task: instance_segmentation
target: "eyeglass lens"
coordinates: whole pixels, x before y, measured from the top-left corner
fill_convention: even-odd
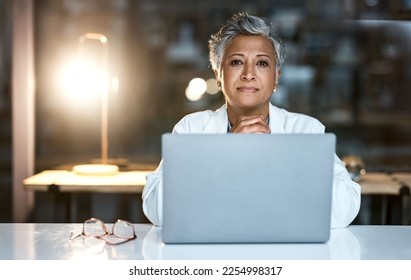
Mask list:
[[[90,219],[84,222],[84,234],[90,236],[102,236],[108,234],[107,229],[105,225],[101,220],[97,219]]]
[[[88,236],[92,236],[99,237],[109,234],[106,226],[102,220],[96,219],[90,219],[84,222],[84,234]],[[118,220],[118,221],[114,223],[112,230],[113,235],[118,237],[127,239],[129,238],[133,238],[135,234],[133,226],[130,222],[122,220]]]
[[[112,233],[113,231],[113,235],[114,235],[121,238],[133,238],[135,234],[133,226],[130,222],[119,220],[113,225]]]

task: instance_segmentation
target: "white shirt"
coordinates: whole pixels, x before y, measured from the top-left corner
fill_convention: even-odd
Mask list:
[[[331,225],[332,228],[343,228],[347,226],[352,222],[359,212],[361,201],[361,195],[360,186],[351,179],[344,165],[339,158],[335,154],[334,167],[334,174],[332,198]],[[227,133],[228,121],[226,106],[225,104],[221,108],[215,111],[207,110],[190,114],[181,119],[175,126],[172,133],[186,134],[201,133]],[[292,113],[280,108],[274,106],[270,103],[269,112],[271,133],[325,133],[325,126],[315,118],[305,115],[296,113]],[[143,210],[146,216],[154,225],[162,226],[162,205],[163,197],[162,174],[162,162],[157,169],[146,177],[147,181],[142,195],[143,201]]]

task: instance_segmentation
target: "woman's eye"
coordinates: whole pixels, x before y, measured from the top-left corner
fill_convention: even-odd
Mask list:
[[[267,61],[260,61],[256,64],[259,66],[264,66],[265,67],[269,65]]]
[[[240,65],[243,63],[239,60],[233,60],[229,63],[232,65]]]

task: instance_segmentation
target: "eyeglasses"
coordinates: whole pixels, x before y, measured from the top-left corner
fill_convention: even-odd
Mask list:
[[[113,245],[117,245],[122,244],[137,238],[133,225],[129,221],[118,219],[113,225],[111,232],[109,232],[107,227],[103,221],[99,219],[95,218],[87,219],[83,224],[83,231],[78,234],[71,233],[70,240],[72,240],[81,236],[89,237],[93,237],[104,240],[106,244]]]

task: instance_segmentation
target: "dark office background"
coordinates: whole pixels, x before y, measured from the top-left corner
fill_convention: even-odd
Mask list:
[[[200,77],[206,80],[213,77],[208,61],[207,43],[210,36],[235,12],[244,11],[270,19],[285,42],[288,56],[283,71],[279,88],[272,99],[273,103],[289,110],[309,114],[321,120],[330,132],[336,133],[338,141],[337,152],[338,156],[357,155],[363,159],[368,171],[387,171],[410,170],[411,164],[411,29],[411,0],[278,0],[197,1],[186,0],[34,0],[35,65],[36,87],[36,140],[35,171],[66,167],[78,163],[87,162],[100,156],[99,119],[99,103],[95,100],[90,103],[83,102],[86,97],[74,98],[63,94],[64,89],[57,83],[59,70],[65,62],[63,58],[77,50],[79,36],[87,32],[104,33],[109,41],[109,71],[119,79],[118,91],[110,94],[109,129],[110,136],[109,157],[144,166],[157,164],[160,159],[160,135],[171,130],[174,124],[185,114],[198,110],[219,108],[223,101],[221,94],[205,94],[199,101],[189,101],[185,95],[185,89],[192,78]],[[12,221],[11,138],[11,11],[12,1],[0,0],[0,222]],[[79,205],[93,203],[93,211],[109,219],[118,215],[125,195],[94,195],[90,198],[78,197]],[[49,213],[53,211],[53,198],[48,194],[36,194],[36,211],[31,216],[31,221],[42,222],[50,221]],[[139,197],[135,197],[124,215],[134,222],[142,221]],[[379,213],[367,211],[369,217],[357,219],[356,223],[378,223]],[[379,198],[368,203],[372,211]],[[395,210],[396,199],[389,201]],[[387,220],[396,224],[396,216]]]

